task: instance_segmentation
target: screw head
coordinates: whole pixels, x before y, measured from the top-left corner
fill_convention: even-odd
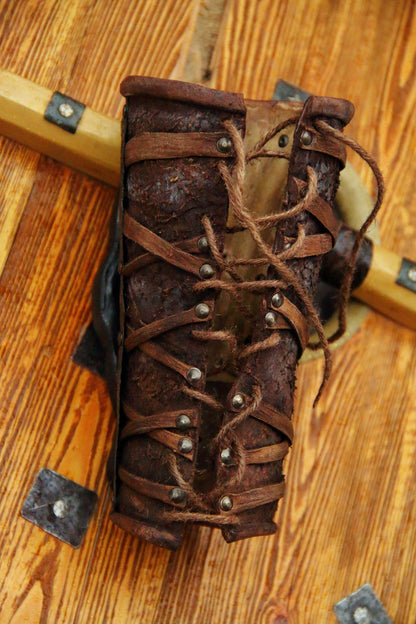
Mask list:
[[[185,501],[186,497],[186,492],[182,489],[178,487],[175,487],[170,490],[169,495],[169,499],[174,503],[181,503]]]
[[[69,510],[68,503],[64,500],[58,500],[53,504],[53,508],[52,508],[54,515],[58,518],[63,518],[67,516]]]
[[[358,624],[370,624],[372,620],[370,616],[369,610],[365,607],[359,607],[356,608],[353,614],[353,618],[355,623]]]
[[[283,148],[287,146],[289,142],[289,138],[287,134],[283,134],[279,136],[278,144],[280,148]]]
[[[282,294],[280,293],[275,293],[272,298],[271,301],[273,307],[278,308],[283,304],[284,300],[284,298]]]
[[[307,146],[311,145],[312,141],[312,136],[310,132],[306,130],[304,131],[303,131],[300,138],[303,145]]]
[[[267,327],[274,327],[277,321],[277,317],[275,313],[273,312],[268,312],[265,316],[265,322]]]
[[[200,319],[204,319],[208,317],[210,313],[210,309],[208,305],[204,303],[201,303],[196,305],[194,311],[195,311],[195,315]]]
[[[416,283],[416,266],[413,266],[409,268],[407,275],[410,281],[411,281],[414,283]]]
[[[220,458],[222,463],[228,466],[232,463],[233,459],[232,453],[230,448],[226,448],[222,450],[220,454]]]
[[[231,510],[233,506],[233,502],[231,497],[229,496],[223,496],[220,501],[219,505],[221,510],[225,511],[229,511]]]
[[[292,243],[288,242],[284,245],[284,249],[286,250],[289,249],[292,245]]]
[[[182,431],[186,430],[190,427],[191,423],[191,421],[189,417],[185,414],[181,414],[177,417],[176,422],[176,428]]]
[[[75,112],[72,106],[67,102],[62,102],[58,108],[59,113],[62,117],[67,118],[71,117],[74,113]]]
[[[236,409],[241,409],[245,404],[244,396],[242,394],[238,393],[234,395],[232,399],[232,406]]]
[[[187,372],[186,376],[189,383],[194,384],[198,383],[201,379],[202,378],[202,374],[201,370],[196,367],[191,367]]]
[[[183,453],[190,453],[193,449],[193,444],[192,440],[188,437],[184,437],[179,440],[178,445],[178,450]]]
[[[199,238],[197,242],[197,246],[200,251],[202,252],[206,252],[209,248],[209,244],[207,239],[204,235],[203,237]]]
[[[230,138],[226,136],[222,136],[224,137],[219,138],[217,142],[217,149],[222,153],[230,153],[232,148],[232,142]]]
[[[204,279],[208,279],[212,278],[215,272],[213,268],[210,264],[203,264],[200,268],[199,272],[200,276]]]

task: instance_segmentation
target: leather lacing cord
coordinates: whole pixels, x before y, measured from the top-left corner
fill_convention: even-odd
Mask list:
[[[297,239],[276,255],[270,246],[264,242],[260,231],[276,226],[280,221],[293,217],[310,208],[317,196],[317,180],[314,169],[307,167],[308,181],[306,194],[295,206],[281,214],[255,218],[244,204],[243,193],[246,165],[256,157],[289,157],[283,152],[271,152],[264,149],[265,144],[285,128],[297,122],[297,116],[279,124],[265,135],[248,154],[245,153],[243,141],[237,128],[230,122],[223,123],[232,138],[236,160],[232,175],[223,161],[219,163],[218,168],[223,179],[229,196],[229,206],[241,230],[248,230],[263,256],[255,259],[225,259],[218,246],[210,220],[204,215],[202,222],[209,248],[220,273],[227,272],[234,282],[217,279],[196,282],[194,289],[197,293],[212,289],[227,291],[234,295],[241,305],[241,292],[246,291],[256,293],[273,289],[277,291],[291,285],[304,307],[307,325],[314,326],[320,340],[318,344],[309,346],[323,348],[325,359],[325,371],[315,404],[320,396],[330,373],[331,361],[329,342],[338,338],[345,329],[345,308],[350,294],[354,265],[362,241],[369,226],[374,220],[382,202],[384,187],[381,174],[374,160],[352,139],[323,122],[315,120],[315,128],[322,134],[328,133],[359,153],[370,166],[376,177],[378,188],[377,200],[372,211],[360,230],[349,260],[349,268],[341,288],[341,302],[339,314],[339,330],[328,340],[310,297],[286,263],[288,259],[298,257],[308,238],[299,224]],[[178,485],[187,495],[187,503],[197,508],[200,512],[178,511],[165,512],[164,516],[167,521],[197,521],[216,524],[237,524],[239,519],[235,505],[232,514],[216,514],[208,513],[225,488],[221,487],[204,496],[194,490],[181,474],[174,453],[169,460],[170,469]],[[262,404],[261,387],[255,386],[247,405],[230,420],[222,426],[215,440],[218,448],[226,442],[233,444],[236,469],[233,477],[228,483],[228,487],[239,483],[244,475],[250,451],[244,448],[235,435],[235,430],[247,417],[254,416]],[[197,340],[229,341],[234,359],[242,359],[258,351],[275,346],[279,340],[278,333],[272,333],[267,339],[238,351],[235,335],[228,331],[193,330],[192,335]],[[240,510],[267,503],[283,495],[283,484],[273,484],[245,492],[247,502],[240,505]],[[243,281],[236,270],[238,266],[256,265],[273,265],[280,279],[253,281]],[[184,393],[216,410],[224,411],[223,405],[208,394],[197,389],[183,386]],[[160,353],[156,359],[172,368],[172,357],[167,359]],[[172,263],[170,255],[161,252],[154,255]],[[140,266],[140,257],[131,261],[127,266]],[[145,245],[150,261],[155,250]],[[287,450],[282,448],[276,455],[281,460]],[[135,241],[143,247],[143,240],[140,235]],[[275,416],[289,420],[286,416],[275,412]],[[190,270],[176,261],[176,266]],[[154,352],[146,350],[148,355],[155,356]],[[273,427],[273,419],[266,422]],[[286,435],[291,441],[291,432]],[[316,239],[326,235],[315,235]],[[126,275],[134,272],[128,269]],[[127,431],[127,437],[134,434]],[[173,486],[163,486],[168,489]]]

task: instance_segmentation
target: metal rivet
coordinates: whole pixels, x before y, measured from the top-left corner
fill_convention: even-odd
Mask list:
[[[177,417],[176,422],[176,428],[183,431],[189,428],[191,424],[191,421],[189,417],[185,414],[181,414]]]
[[[200,268],[199,273],[200,275],[203,279],[207,279],[212,278],[215,272],[213,268],[210,264],[203,264]]]
[[[232,406],[236,409],[241,409],[243,406],[244,408],[245,401],[243,395],[239,394],[235,394],[232,399]]]
[[[218,139],[217,144],[217,149],[222,153],[228,153],[231,151],[232,147],[232,142],[230,138],[226,136],[225,136]]]
[[[169,491],[169,499],[174,503],[183,503],[186,498],[186,493],[183,489],[176,487]]]
[[[62,500],[57,500],[53,505],[53,511],[54,515],[58,518],[65,518],[69,510],[68,508],[68,504],[66,501]]]
[[[301,137],[301,142],[304,144],[302,145],[309,146],[312,142],[312,136],[310,132],[306,130],[302,132]]]
[[[268,312],[265,316],[265,320],[266,326],[271,327],[275,326],[277,321],[277,317],[275,313],[273,312]]]
[[[74,113],[75,112],[72,106],[67,102],[64,102],[59,105],[58,110],[59,113],[62,117],[67,118],[71,117]]]
[[[187,372],[186,376],[189,383],[194,384],[195,384],[200,381],[202,377],[202,373],[199,369],[195,367],[191,367]]]
[[[202,237],[198,239],[197,244],[198,249],[203,252],[207,251],[209,248],[209,246],[208,241],[206,237]]]
[[[195,314],[198,318],[203,319],[207,318],[208,317],[210,313],[210,309],[208,305],[204,303],[201,303],[195,306]]]
[[[233,502],[230,496],[225,496],[221,498],[219,505],[220,505],[220,509],[224,511],[229,511],[231,510],[233,506]]]
[[[183,453],[189,453],[192,451],[193,447],[193,443],[191,439],[187,437],[186,437],[179,439],[178,446],[178,450]]]
[[[231,464],[233,460],[232,453],[230,448],[226,448],[221,451],[220,458],[223,464],[227,465]]]
[[[354,612],[353,614],[354,622],[357,624],[369,624],[372,620],[370,616],[370,614],[367,608],[365,607],[357,607]]]
[[[288,242],[284,245],[284,249],[286,250],[291,248],[290,247],[292,246],[292,243]]]
[[[416,266],[412,266],[414,267],[409,268],[407,275],[410,281],[416,283]]]
[[[289,142],[289,138],[287,134],[283,134],[279,136],[279,138],[278,143],[279,147],[283,148],[287,146]]]
[[[282,294],[280,293],[275,293],[272,298],[271,301],[272,305],[276,308],[278,308],[283,305],[284,299],[284,298]]]

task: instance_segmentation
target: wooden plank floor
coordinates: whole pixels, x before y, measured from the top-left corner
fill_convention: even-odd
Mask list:
[[[416,335],[371,312],[361,330],[336,353],[334,371],[328,390],[315,411],[310,408],[321,376],[321,362],[303,364],[299,373],[295,422],[296,440],[287,463],[287,494],[278,514],[279,534],[227,545],[217,530],[189,527],[182,550],[174,554],[137,541],[108,522],[110,498],[104,470],[115,422],[103,382],[73,364],[70,358],[81,331],[89,321],[89,298],[93,276],[105,251],[107,227],[115,191],[6,139],[0,139],[0,228],[8,228],[11,249],[0,282],[1,425],[0,576],[0,622],[5,624],[86,623],[199,624],[299,624],[334,623],[333,604],[366,582],[371,582],[396,624],[416,623]],[[416,11],[412,0],[333,1],[329,0],[229,0],[221,23],[210,78],[211,86],[245,93],[251,98],[270,98],[279,77],[316,93],[349,98],[357,107],[349,132],[377,157],[387,182],[386,202],[379,221],[383,244],[402,255],[416,258],[416,158]],[[0,66],[51,89],[63,91],[104,114],[120,118],[123,102],[117,87],[125,75],[134,73],[170,77],[189,44],[198,4],[191,0],[114,0],[0,0]],[[75,551],[21,518],[19,512],[38,470],[48,467],[98,492],[99,504],[82,547]],[[371,190],[372,177],[356,157],[351,160]]]

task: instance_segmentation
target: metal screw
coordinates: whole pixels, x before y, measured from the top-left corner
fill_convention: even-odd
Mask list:
[[[182,431],[183,431],[189,428],[191,424],[191,421],[189,417],[185,414],[181,414],[177,417],[176,422],[176,428]]]
[[[66,501],[62,500],[57,500],[53,505],[53,511],[54,515],[58,518],[65,518],[69,510],[68,504]]]
[[[203,264],[200,268],[199,273],[200,275],[203,279],[207,279],[212,278],[215,272],[213,268],[210,264]]]
[[[283,134],[279,136],[278,144],[280,148],[283,148],[287,146],[289,142],[289,138],[287,134]]]
[[[275,313],[273,312],[268,312],[265,316],[265,322],[267,327],[274,327],[277,321],[277,317]]]
[[[210,309],[208,305],[204,303],[201,303],[195,306],[195,314],[198,318],[203,319],[207,318],[208,317],[210,313]]]
[[[312,143],[312,136],[310,132],[306,130],[304,131],[303,131],[300,138],[303,145],[308,146]]]
[[[275,293],[272,298],[271,301],[273,307],[278,308],[283,304],[284,300],[284,298],[282,294],[280,293]]]
[[[193,447],[193,443],[191,439],[187,437],[186,437],[179,439],[178,446],[178,450],[183,453],[189,453],[192,451]]]
[[[197,246],[200,251],[205,252],[209,249],[209,246],[208,241],[206,237],[200,237],[197,242]]]
[[[245,401],[243,395],[239,394],[234,395],[232,399],[232,406],[236,409],[241,409],[243,406],[244,408]]]
[[[369,611],[366,607],[357,607],[354,612],[353,615],[354,622],[357,624],[369,624],[371,623],[371,619]]]
[[[67,118],[71,117],[74,113],[75,112],[73,108],[68,102],[64,102],[59,105],[58,110],[59,113],[62,117]]]
[[[183,503],[186,498],[186,493],[183,489],[176,487],[169,491],[169,499],[174,503]]]
[[[284,245],[284,249],[286,250],[289,249],[292,245],[292,243],[288,242]]]
[[[416,283],[416,266],[411,266],[413,267],[410,267],[407,274],[410,281],[411,281],[414,283]]]
[[[233,502],[230,496],[225,496],[221,498],[220,503],[220,509],[224,511],[229,511],[231,510],[233,506]]]
[[[232,142],[230,138],[226,136],[225,136],[218,139],[217,144],[217,149],[222,153],[228,153],[231,151],[232,147]]]
[[[223,464],[227,465],[231,464],[233,460],[232,453],[230,448],[226,448],[221,451],[220,458]]]
[[[201,380],[202,376],[202,372],[196,367],[191,367],[187,372],[186,376],[189,383],[194,384],[198,383]]]

